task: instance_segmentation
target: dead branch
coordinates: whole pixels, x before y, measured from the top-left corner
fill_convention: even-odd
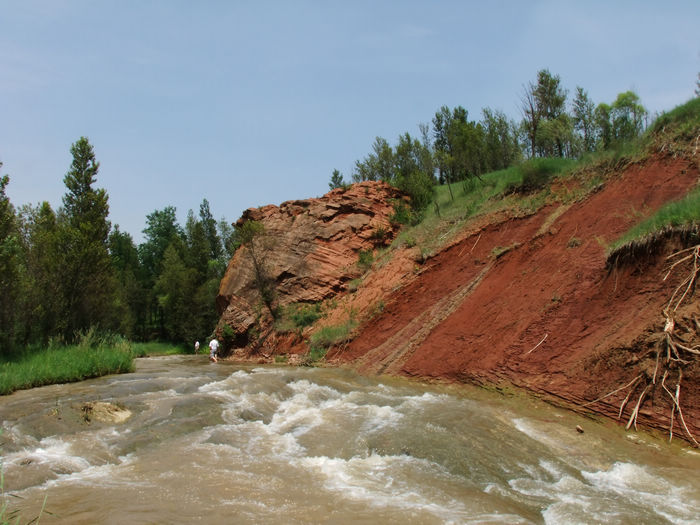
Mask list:
[[[536,345],[529,351],[525,354],[527,355],[529,354],[542,344],[547,338],[548,337],[548,333],[547,332],[540,342]]]
[[[628,430],[633,423],[636,431],[637,429],[637,421],[639,409],[650,386],[651,385],[647,385],[642,392],[634,409],[632,413],[626,426]]]
[[[581,405],[583,407],[587,406],[602,400],[618,392],[623,389],[631,386],[637,381],[643,377],[642,374],[640,374],[627,384],[604,395],[594,400]]]

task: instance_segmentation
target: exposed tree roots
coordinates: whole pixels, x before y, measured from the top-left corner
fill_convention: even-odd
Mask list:
[[[689,268],[688,274],[674,291],[667,305],[662,312],[665,318],[663,336],[655,348],[655,361],[653,373],[643,372],[638,375],[630,382],[582,406],[588,406],[627,389],[627,394],[620,404],[618,419],[620,419],[631,397],[642,387],[640,394],[626,424],[626,430],[634,425],[636,431],[639,412],[648,394],[659,384],[671,399],[671,410],[669,430],[669,440],[673,439],[674,421],[678,421],[689,441],[696,447],[700,445],[689,429],[684,419],[680,400],[683,370],[697,363],[700,358],[700,346],[687,343],[678,334],[676,328],[680,326],[675,316],[680,306],[688,299],[693,296],[700,271],[700,244],[674,253],[668,256],[666,260],[673,261],[664,278],[664,282],[674,270],[685,263]],[[694,316],[691,325],[686,321],[683,330],[691,335],[690,340],[697,341],[700,336],[700,323]],[[675,386],[667,387],[667,381],[671,381],[671,377],[676,377]]]

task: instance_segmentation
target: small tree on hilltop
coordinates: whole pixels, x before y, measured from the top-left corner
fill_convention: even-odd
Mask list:
[[[334,169],[329,183],[329,188],[332,190],[346,186],[344,181],[343,176],[337,169]]]

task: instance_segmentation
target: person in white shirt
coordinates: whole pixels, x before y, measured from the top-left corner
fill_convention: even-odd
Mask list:
[[[219,344],[218,340],[215,338],[210,341],[209,345],[210,351],[210,355],[209,357],[211,362],[217,362],[217,356],[218,352]]]
[[[199,350],[200,346],[200,345],[199,341],[196,341],[194,345],[194,353],[197,354]]]

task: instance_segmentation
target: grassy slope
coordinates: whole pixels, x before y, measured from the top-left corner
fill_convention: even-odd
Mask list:
[[[443,246],[473,218],[506,209],[514,215],[532,213],[548,202],[569,202],[581,199],[603,182],[606,174],[632,162],[640,161],[652,153],[679,154],[691,157],[700,149],[700,98],[696,98],[659,117],[640,140],[626,144],[615,150],[591,154],[578,161],[557,158],[532,160],[505,170],[485,174],[481,178],[452,184],[451,189],[444,185],[436,188],[435,205],[429,208],[419,224],[404,229],[397,239],[399,243],[419,246],[425,255],[433,254]],[[680,201],[668,204],[653,216],[637,225],[610,246],[611,250],[669,227],[697,226],[700,222],[700,187]],[[540,172],[546,172],[552,181],[574,179],[576,183],[555,191],[552,185],[546,183],[534,186],[525,184]],[[523,187],[531,191],[513,193],[512,188]]]

